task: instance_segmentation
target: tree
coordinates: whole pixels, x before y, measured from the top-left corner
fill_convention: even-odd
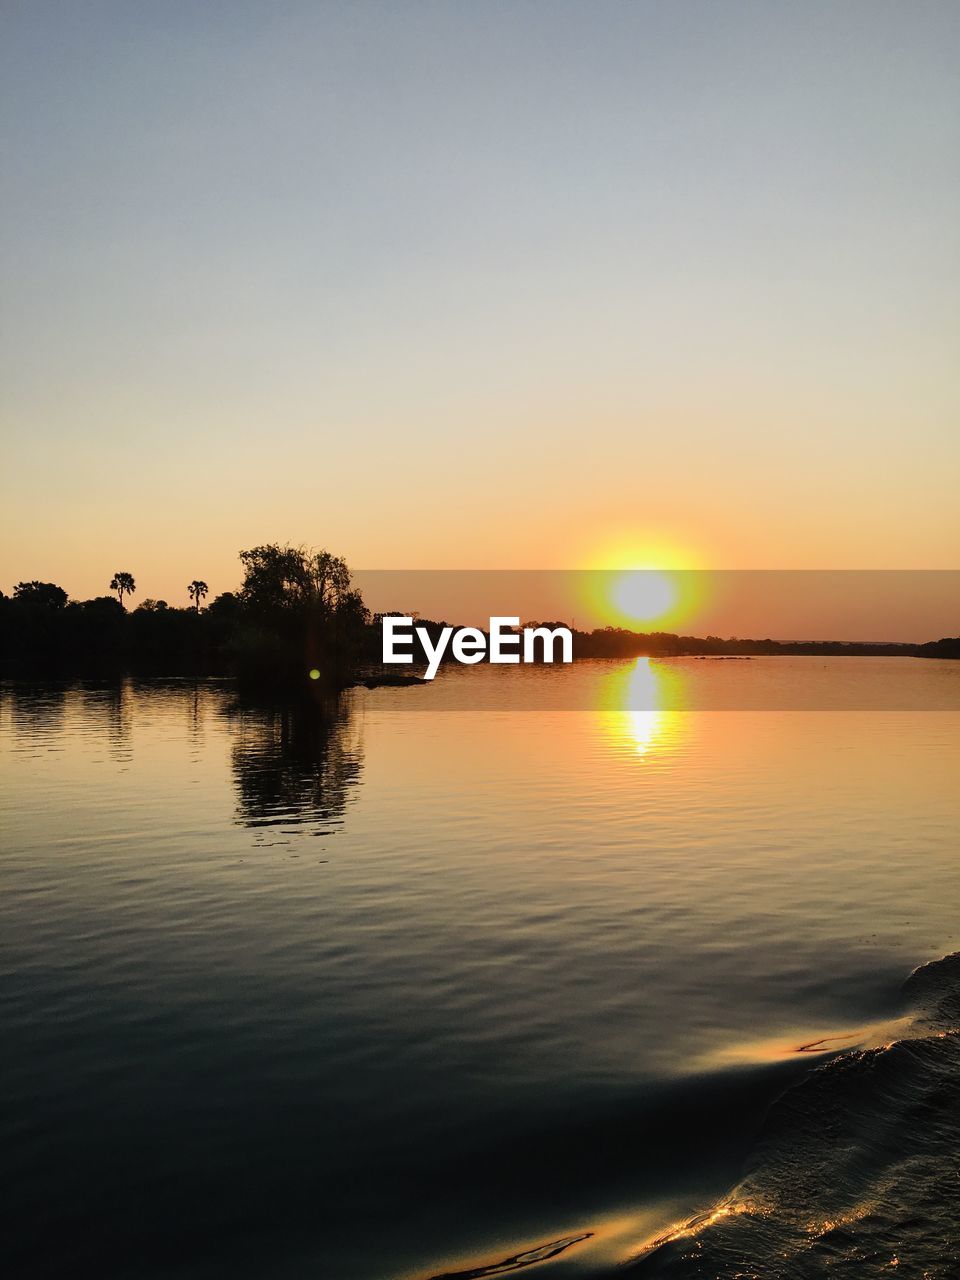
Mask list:
[[[207,596],[208,592],[208,586],[203,580],[193,580],[188,586],[188,593],[190,597],[195,603],[196,610],[199,614],[201,600]]]
[[[20,581],[14,588],[14,599],[21,602],[39,605],[46,608],[61,608],[66,605],[68,598],[66,591],[55,584],[35,580],[27,582]]]
[[[119,603],[123,608],[123,596],[126,594],[134,594],[136,590],[134,577],[128,572],[121,571],[114,574],[109,589],[117,592]]]
[[[244,604],[261,614],[287,609],[301,602],[306,595],[307,573],[305,552],[301,549],[273,544],[269,544],[239,552],[244,571],[244,579],[240,594]]]
[[[367,613],[359,592],[351,586],[350,572],[344,560],[323,550],[315,551],[289,545],[266,544],[239,553],[245,573],[240,595],[241,624],[236,631],[234,642],[239,666],[257,679],[299,681],[310,671],[319,671],[331,691],[344,683],[355,665]]]
[[[310,552],[306,548],[270,544],[239,552],[244,569],[244,581],[240,594],[245,604],[263,613],[311,605],[325,615],[336,613],[351,594],[349,570],[344,559],[326,551]]]
[[[240,608],[240,599],[235,593],[227,591],[216,596],[207,608],[207,613],[222,618],[235,618]]]

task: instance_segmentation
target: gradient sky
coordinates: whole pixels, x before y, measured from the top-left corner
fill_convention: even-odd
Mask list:
[[[723,568],[958,568],[960,545],[960,6],[956,2],[538,3],[85,3],[7,2],[2,5],[2,468],[0,472],[0,588],[27,577],[58,581],[77,597],[104,592],[115,569],[132,570],[144,595],[186,604],[186,582],[200,575],[216,594],[239,581],[238,549],[269,540],[325,545],[360,567],[574,567],[648,561],[650,546],[685,564]]]

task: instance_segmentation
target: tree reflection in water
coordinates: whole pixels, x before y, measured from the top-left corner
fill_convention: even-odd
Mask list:
[[[324,835],[341,825],[346,807],[359,780],[363,761],[362,735],[348,695],[337,702],[280,706],[269,706],[240,703],[235,708],[235,727],[232,762],[238,799],[238,822],[251,828],[308,824],[313,835]]]

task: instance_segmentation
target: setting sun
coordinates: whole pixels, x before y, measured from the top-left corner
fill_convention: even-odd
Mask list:
[[[632,570],[615,577],[612,593],[612,602],[617,610],[627,619],[633,622],[652,623],[664,618],[677,604],[678,594],[676,583],[668,573],[660,570]]]
[[[692,550],[674,530],[647,531],[642,533],[624,527],[607,529],[606,535],[585,555],[588,585],[584,593],[584,602],[609,625],[628,628],[672,629],[692,618],[701,604],[705,593],[703,578],[703,556]]]

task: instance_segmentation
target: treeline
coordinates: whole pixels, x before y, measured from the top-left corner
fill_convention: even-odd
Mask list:
[[[571,629],[574,659],[624,659],[642,656],[653,657],[717,656],[740,657],[790,655],[827,656],[903,656],[960,657],[960,639],[945,639],[925,644],[812,641],[783,642],[770,639],[721,638],[713,635],[701,637],[664,632],[635,632],[625,628],[608,626],[590,631]],[[426,630],[432,644],[436,643],[443,628],[455,624],[416,617],[416,627]],[[365,646],[365,652],[371,660],[380,653],[381,631],[378,623],[367,630],[375,633]],[[560,621],[528,621],[525,626],[553,629],[569,625]],[[426,663],[426,655],[414,636],[411,647],[415,662]],[[443,662],[452,660],[448,649]]]
[[[917,647],[917,656],[932,658],[953,659],[960,658],[960,637],[954,637],[926,643]]]
[[[737,637],[723,638],[712,635],[701,637],[660,632],[638,633],[621,628],[607,627],[587,633],[574,631],[574,656],[579,657],[689,656],[765,656],[788,655],[831,656],[918,656],[933,646],[909,644],[825,641],[806,641],[784,642],[771,639],[742,639]],[[946,646],[960,646],[960,641],[944,640],[935,643]],[[941,656],[959,656],[955,653]]]
[[[185,586],[192,606],[179,608],[149,597],[131,609],[138,588],[132,572],[118,571],[108,583],[112,594],[73,602],[59,585],[37,581],[19,582],[9,597],[0,591],[0,669],[10,674],[110,674],[125,670],[143,674],[232,675],[256,685],[315,687],[328,692],[343,688],[378,665],[382,654],[379,616],[372,619],[343,559],[324,551],[268,543],[239,553],[244,578],[236,591],[219,594],[207,605],[208,585],[198,578]],[[960,637],[920,645],[825,642],[803,642],[688,636],[663,632],[641,633],[613,626],[587,631],[572,630],[574,659],[697,656],[749,657],[767,655],[960,657]],[[426,628],[434,643],[445,623],[417,619],[417,626]],[[402,679],[407,667],[389,669],[393,679]],[[560,621],[525,624],[556,628]]]
[[[115,595],[73,602],[56,583],[18,582],[10,596],[0,593],[0,661],[7,672],[108,674],[122,669],[145,674],[234,675],[247,682],[272,686],[313,684],[329,692],[349,683],[361,659],[369,616],[344,560],[327,552],[270,544],[240,552],[244,580],[236,592],[223,592],[202,608],[208,586],[197,578],[187,588],[193,607],[178,608],[158,599],[144,599],[135,609],[128,606],[138,587],[132,573],[118,571],[109,584]]]

